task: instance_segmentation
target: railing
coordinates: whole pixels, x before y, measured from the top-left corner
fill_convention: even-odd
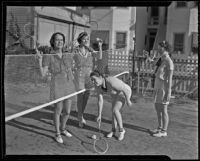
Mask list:
[[[172,59],[174,63],[174,70],[172,86],[172,93],[175,94],[185,94],[192,91],[192,90],[197,89],[198,85],[198,58],[189,57],[186,59],[176,58],[172,58]],[[135,80],[135,86],[133,83],[133,88],[137,88],[137,92],[143,91],[148,88],[148,90],[153,90],[154,86],[154,81],[153,74],[154,70],[152,65],[148,63],[145,62],[145,57],[143,56],[138,56],[138,55],[134,57],[134,68]]]

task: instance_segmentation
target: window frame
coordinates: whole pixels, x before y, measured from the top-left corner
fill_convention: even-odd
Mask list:
[[[176,44],[175,43],[175,36],[179,34],[180,36],[182,34],[183,35],[183,39],[182,48],[181,54],[184,54],[185,50],[185,33],[183,32],[174,32],[173,35],[173,52],[179,53],[177,52],[181,50],[175,50],[176,45],[175,47]]]
[[[127,31],[116,31],[115,34],[115,49],[119,49],[122,48],[126,48],[128,44],[127,43],[127,38],[128,34],[127,36]],[[117,34],[119,34],[120,33],[125,34],[125,38],[124,43],[125,44],[119,44],[123,46],[124,45],[124,47],[120,47],[118,48],[118,46],[116,46],[120,43],[117,43]]]

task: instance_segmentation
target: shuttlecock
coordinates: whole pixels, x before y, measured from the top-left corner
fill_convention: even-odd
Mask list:
[[[96,135],[92,135],[92,139],[96,139],[98,137]]]

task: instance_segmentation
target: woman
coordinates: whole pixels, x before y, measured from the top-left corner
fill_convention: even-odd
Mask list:
[[[167,130],[169,121],[168,110],[167,110],[170,100],[171,94],[172,78],[173,74],[174,66],[173,62],[169,55],[169,51],[170,47],[169,43],[166,41],[162,41],[164,42],[160,42],[158,46],[158,52],[162,55],[157,63],[157,66],[158,64],[155,74],[155,109],[157,113],[158,125],[157,129],[153,130],[153,136],[158,137],[163,137],[167,136]]]
[[[63,52],[63,50],[65,42],[65,37],[62,33],[58,32],[57,32],[52,35],[50,40],[50,44],[53,50],[51,55],[47,55],[43,57],[42,57],[40,53],[38,53],[39,57],[39,61],[41,73],[43,77],[49,72],[51,74],[50,89],[50,99],[53,100],[57,99],[70,94],[75,91],[75,89],[73,81],[74,78],[72,72],[73,57],[72,56],[68,54]],[[72,100],[70,97],[69,99],[62,101],[59,102],[55,104],[54,113],[54,121],[55,129],[56,133],[55,138],[58,143],[63,143],[63,140],[61,134],[63,134],[68,137],[69,137],[73,136],[65,129],[66,123],[70,115]],[[63,110],[62,118],[61,116],[62,110]],[[61,119],[61,124],[60,121],[60,117]]]
[[[89,46],[89,35],[85,32],[81,32],[83,33],[80,33],[77,39],[79,45],[74,51],[74,59],[75,63],[74,72],[75,79],[74,79],[77,91],[82,89],[86,88],[86,90],[85,92],[78,95],[77,98],[78,119],[79,123],[79,127],[81,127],[82,128],[85,123],[86,125],[86,121],[83,116],[84,111],[86,107],[87,103],[90,93],[89,89],[92,87],[92,83],[91,83],[89,75],[94,68],[95,68],[94,63],[93,64],[95,58],[102,59],[102,41],[98,41],[99,51],[95,51],[91,48]]]
[[[105,77],[97,71],[95,71],[90,74],[91,81],[92,80],[95,85],[97,91],[98,103],[98,113],[97,122],[101,121],[101,118],[103,106],[103,94],[106,93],[110,94],[112,101],[112,128],[111,132],[108,133],[107,137],[110,138],[115,134],[116,136],[117,128],[117,124],[119,128],[119,133],[118,140],[120,140],[120,141],[124,139],[125,129],[123,128],[123,124],[122,117],[120,111],[126,102],[129,107],[132,106],[132,102],[130,100],[132,93],[132,91],[129,85],[125,84],[124,82],[119,79],[115,77],[109,76]]]

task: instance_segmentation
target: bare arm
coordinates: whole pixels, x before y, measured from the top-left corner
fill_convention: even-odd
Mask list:
[[[102,42],[98,42],[99,51],[93,51],[94,54],[100,53],[98,55],[98,59],[102,59]]]
[[[103,108],[103,96],[99,89],[97,89],[97,90],[98,104],[97,102],[98,106],[98,113],[97,122],[101,121],[102,112]]]
[[[47,75],[48,71],[48,66],[43,66],[45,67],[42,66],[43,56],[42,57],[43,54],[39,52],[41,51],[37,51],[37,55],[39,60],[39,66],[42,77],[45,77]]]
[[[172,80],[173,74],[173,70],[170,70],[169,73],[168,77],[168,81],[166,93],[166,101],[170,101],[171,94]]]

